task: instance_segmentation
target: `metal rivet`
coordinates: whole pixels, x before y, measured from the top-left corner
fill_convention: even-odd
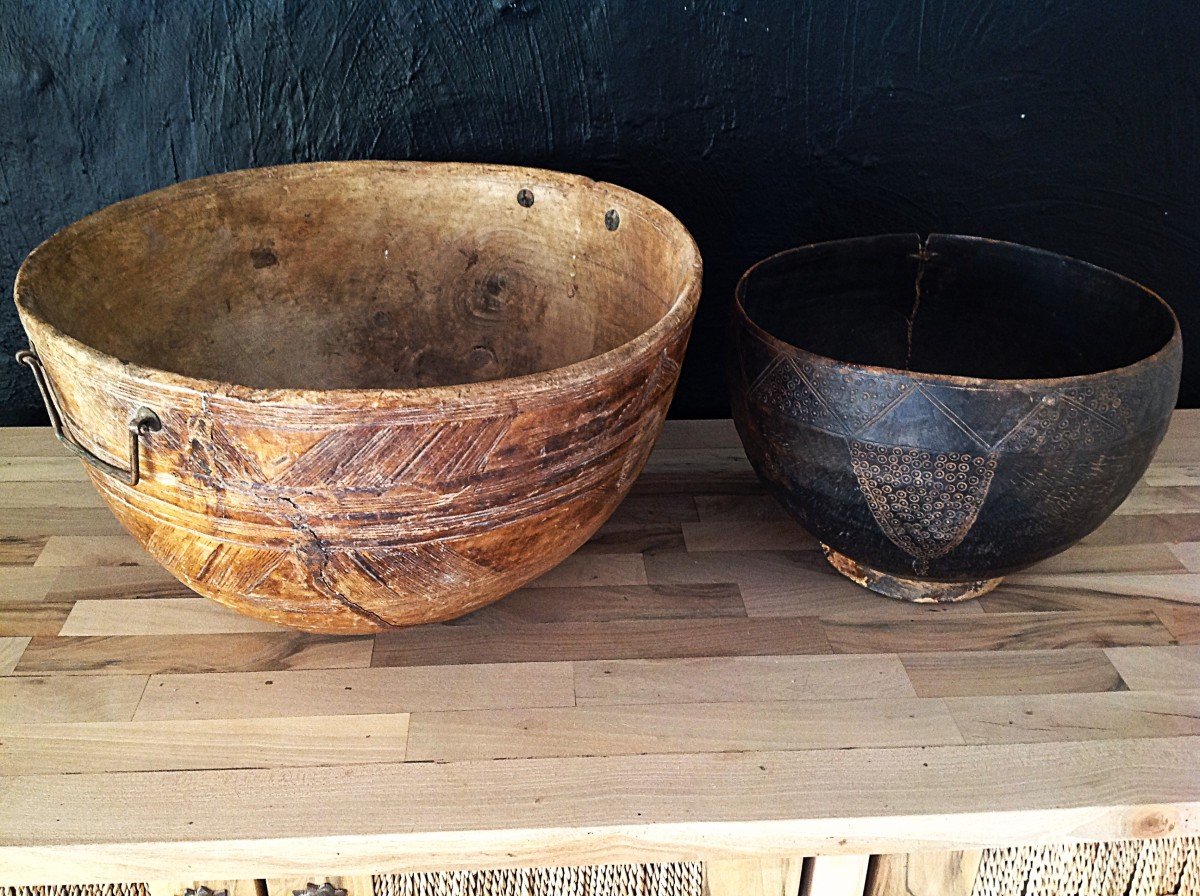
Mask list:
[[[531,207],[534,203],[534,195],[529,189],[523,188],[517,193],[517,201],[521,206],[526,208]]]
[[[620,216],[616,209],[611,209],[606,212],[604,220],[607,230],[612,231],[616,231],[620,225]]]

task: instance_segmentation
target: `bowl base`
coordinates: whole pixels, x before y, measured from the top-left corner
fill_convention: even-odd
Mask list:
[[[964,582],[941,582],[906,578],[879,571],[863,565],[822,543],[822,548],[829,563],[840,573],[860,585],[876,593],[893,598],[918,603],[948,603],[964,601],[990,592],[1001,583],[1002,577],[983,579]]]

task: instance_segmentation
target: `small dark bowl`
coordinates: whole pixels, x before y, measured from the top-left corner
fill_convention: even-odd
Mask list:
[[[1079,261],[1022,246],[963,236],[888,235],[813,245],[777,254],[749,269],[738,285],[734,307],[731,385],[735,421],[751,462],[770,490],[822,544],[836,569],[874,591],[913,601],[957,601],[990,591],[1005,575],[1062,551],[1098,527],[1123,502],[1148,465],[1167,428],[1178,390],[1182,350],[1177,318],[1158,295],[1123,277]]]

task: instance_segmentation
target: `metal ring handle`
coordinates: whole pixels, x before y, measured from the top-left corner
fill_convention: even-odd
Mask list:
[[[130,486],[137,486],[140,480],[140,436],[159,431],[162,427],[161,420],[154,411],[146,407],[139,407],[128,424],[130,465],[127,470],[101,459],[71,437],[64,427],[64,418],[58,407],[41,361],[33,350],[21,350],[16,355],[16,360],[30,368],[44,403],[56,438],[73,453],[89,465]]]

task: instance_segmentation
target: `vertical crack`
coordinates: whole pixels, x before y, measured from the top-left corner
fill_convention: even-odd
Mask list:
[[[929,235],[920,239],[917,254],[910,256],[918,260],[918,265],[915,278],[913,303],[907,318],[907,330],[906,353],[904,365],[904,370],[908,372],[911,368],[913,349],[913,334],[915,320],[919,310],[922,296],[922,284],[927,262],[936,256],[928,250]]]
[[[326,575],[330,560],[328,545],[303,518],[303,512],[294,499],[281,494],[278,498],[296,510],[296,515],[284,515],[293,530],[305,536],[309,539],[303,561],[308,569],[318,590],[359,616],[384,628],[395,628],[392,623],[351,599],[339,591]],[[315,563],[308,560],[315,555]]]

